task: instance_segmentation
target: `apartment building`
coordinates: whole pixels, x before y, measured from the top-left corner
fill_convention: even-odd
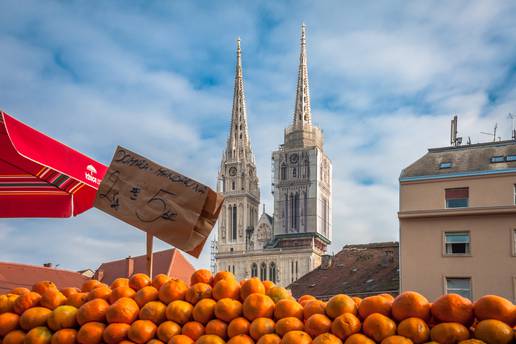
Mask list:
[[[429,149],[424,156],[403,170],[400,177],[400,206],[398,215],[400,223],[400,291],[413,290],[418,291],[432,300],[445,293],[457,293],[474,300],[485,294],[497,294],[516,302],[516,140]]]

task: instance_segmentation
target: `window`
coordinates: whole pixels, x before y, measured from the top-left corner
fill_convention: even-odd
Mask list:
[[[298,261],[296,261],[295,264],[295,271],[296,281],[298,278]]]
[[[232,190],[235,190],[235,181],[232,181]]]
[[[469,199],[469,188],[454,188],[445,190],[446,208],[455,208],[468,207]]]
[[[516,155],[508,155],[507,154],[506,159],[507,162],[516,161]]]
[[[251,277],[257,277],[258,275],[258,271],[257,264],[255,263],[253,263],[251,267]]]
[[[514,203],[516,206],[516,183],[514,186]]]
[[[497,163],[504,162],[504,156],[495,156],[491,157],[490,161],[492,162],[490,163]]]
[[[293,177],[296,178],[297,176],[297,169],[295,168],[293,168],[292,173]]]
[[[234,241],[238,240],[237,239],[237,208],[235,204],[232,208],[231,206],[231,239]]]
[[[442,162],[441,164],[440,162],[439,168],[442,169],[447,169],[452,167],[452,162]]]
[[[512,234],[512,241],[511,239],[512,245],[512,252],[513,256],[516,256],[516,229],[513,229]]]
[[[267,268],[265,263],[262,263],[260,267],[260,279],[263,281],[265,281],[267,277]]]
[[[285,194],[285,212],[284,216],[285,222],[284,224],[285,228],[285,232],[288,232],[288,222],[289,216],[288,218],[289,213],[288,194]]]
[[[467,298],[472,299],[471,286],[471,278],[455,278],[447,277],[446,280],[446,294],[455,293]]]
[[[445,255],[466,255],[470,254],[470,236],[469,232],[445,232]]]
[[[286,179],[287,169],[285,164],[282,164],[280,171],[280,174],[281,180],[285,180]]]
[[[276,267],[274,262],[271,262],[269,268],[269,280],[274,283],[276,283]]]

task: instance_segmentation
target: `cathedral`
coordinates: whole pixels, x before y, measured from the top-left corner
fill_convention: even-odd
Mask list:
[[[255,160],[248,131],[240,42],[237,40],[237,60],[231,121],[227,145],[223,154],[218,177],[217,189],[224,195],[225,199],[218,223],[218,235],[213,251],[216,271],[231,271],[239,279],[258,277],[262,280],[269,280],[281,286],[287,286],[320,265],[332,237],[332,164],[323,149],[323,132],[312,123],[308,77],[305,25],[302,25],[301,46],[295,105],[291,125],[285,129],[283,142],[272,154],[272,173],[274,205],[272,216],[263,211],[259,217],[260,201],[260,192]]]

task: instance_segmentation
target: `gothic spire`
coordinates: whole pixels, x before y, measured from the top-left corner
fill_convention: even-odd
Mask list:
[[[228,159],[241,160],[247,158],[253,160],[250,143],[248,135],[247,118],[244,90],[241,55],[240,38],[237,39],[237,40],[237,56],[235,76],[234,93],[232,111],[231,126],[229,134],[226,152]]]
[[[293,123],[295,127],[298,126],[302,127],[305,124],[311,125],[311,114],[310,97],[308,75],[306,45],[306,27],[303,22],[301,30],[301,45],[299,63],[298,79],[297,84],[296,99]]]

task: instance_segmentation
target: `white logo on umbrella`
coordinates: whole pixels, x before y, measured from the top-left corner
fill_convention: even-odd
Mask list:
[[[86,169],[91,173],[94,174],[98,173],[97,172],[97,171],[94,166],[90,164],[91,165],[88,165]]]

